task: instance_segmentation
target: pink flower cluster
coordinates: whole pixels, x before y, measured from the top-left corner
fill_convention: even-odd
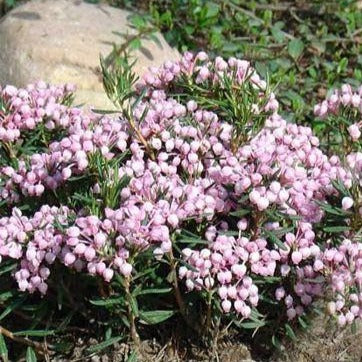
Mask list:
[[[18,139],[22,131],[33,130],[40,123],[44,123],[45,127],[50,130],[57,127],[66,128],[70,125],[70,119],[72,110],[68,107],[62,104],[72,93],[75,89],[73,85],[59,86],[50,86],[43,82],[39,82],[34,85],[30,85],[25,89],[18,89],[13,86],[7,86],[3,89],[0,88],[0,94],[2,102],[7,112],[0,112],[0,140],[4,142],[12,142]]]
[[[206,238],[209,243],[208,247],[200,250],[193,250],[189,248],[183,249],[184,260],[193,268],[190,269],[185,266],[180,267],[179,272],[179,278],[186,278],[186,286],[188,290],[199,290],[204,288],[210,291],[217,287],[218,295],[222,301],[221,305],[224,312],[229,313],[232,307],[236,312],[241,314],[244,318],[248,318],[251,313],[251,306],[257,306],[259,299],[259,293],[257,285],[253,283],[253,279],[250,275],[273,276],[276,268],[276,262],[281,259],[278,251],[267,247],[267,240],[259,238],[253,241],[245,237],[240,237],[228,236],[222,233],[228,230],[223,230],[217,231],[215,227],[210,227],[206,233]],[[242,221],[239,227],[244,228]]]
[[[48,288],[46,282],[50,274],[50,266],[61,253],[62,249],[62,236],[54,225],[56,222],[60,224],[67,225],[67,219],[70,213],[69,209],[65,207],[58,208],[45,205],[30,218],[23,216],[19,209],[14,208],[10,217],[2,217],[0,220],[0,257],[19,260],[19,268],[15,275],[20,290],[25,291],[33,292],[37,290],[45,294]]]
[[[216,288],[222,301],[221,306],[226,313],[232,309],[246,318],[250,317],[251,307],[257,306],[259,301],[258,287],[254,283],[254,279],[262,277],[279,277],[282,285],[287,285],[286,280],[295,279],[293,288],[288,291],[283,286],[277,287],[274,298],[278,301],[284,301],[287,316],[290,320],[304,313],[305,307],[309,306],[315,298],[322,295],[322,285],[318,280],[322,275],[323,264],[320,260],[321,250],[315,242],[315,237],[311,224],[300,222],[295,233],[286,233],[283,244],[284,248],[272,246],[268,238],[259,237],[252,240],[242,235],[246,229],[246,221],[243,219],[238,222],[239,237],[227,236],[227,225],[220,225],[224,228],[218,231],[213,226],[208,229],[205,236],[209,243],[208,247],[200,250],[193,250],[187,247],[183,251],[184,259],[192,268],[182,266],[179,270],[179,278],[185,278],[188,290],[199,290],[203,288],[210,290]],[[264,225],[271,230],[276,230],[280,228],[279,222],[272,225]]]
[[[14,275],[22,291],[46,293],[51,267],[56,260],[72,269],[99,276],[109,283],[117,272],[127,277],[132,274],[134,267],[132,260],[145,250],[151,249],[158,260],[170,252],[179,239],[181,229],[193,232],[195,223],[205,230],[206,243],[203,247],[183,248],[182,255],[187,266],[179,267],[179,275],[189,291],[204,289],[218,294],[224,312],[234,311],[246,319],[260,302],[262,278],[278,277],[272,297],[285,305],[287,317],[292,319],[301,314],[324,291],[326,270],[333,270],[336,280],[348,264],[353,280],[358,280],[361,266],[347,248],[340,250],[350,258],[329,263],[327,245],[318,246],[313,224],[322,221],[323,212],[317,203],[336,193],[331,180],[341,180],[347,188],[351,187],[356,173],[361,174],[361,156],[358,152],[347,156],[348,167],[337,157],[324,154],[310,128],[289,124],[277,114],[278,103],[274,95],[266,93],[266,84],[250,66],[248,62],[232,58],[226,61],[219,57],[212,62],[203,51],[195,56],[187,52],[179,62],[166,62],[160,69],[151,69],[136,88],[146,94],[134,110],[133,117],[138,132],[123,118],[112,119],[61,105],[70,88],[52,87],[40,83],[23,90],[8,86],[0,93],[10,111],[0,119],[0,130],[17,130],[7,141],[16,149],[16,139],[28,137],[26,133],[42,124],[54,133],[54,138],[46,148],[32,154],[21,156],[17,166],[6,165],[0,169],[0,198],[11,205],[28,197],[37,201],[48,192],[66,185],[73,176],[89,176],[94,182],[91,190],[96,204],[103,205],[103,187],[111,187],[123,177],[130,182],[121,190],[113,208],[101,206],[96,216],[83,209],[71,210],[67,208],[43,205],[29,217],[24,216],[14,207],[12,215],[0,218],[0,256],[19,260],[19,268]],[[213,85],[226,86],[225,79],[232,79],[236,87],[248,81],[257,92],[260,102],[251,105],[254,115],[266,112],[264,128],[246,144],[234,145],[236,127],[227,121],[215,110],[206,109],[191,96],[185,100],[172,96],[172,88],[185,79],[191,84],[208,87]],[[125,156],[110,172],[107,181],[93,178],[95,171],[92,162],[96,155],[108,162],[121,154]],[[274,212],[285,217],[277,222],[271,216]],[[355,95],[351,95],[348,105],[357,103]],[[276,244],[272,235],[279,235],[280,242]],[[63,128],[58,138],[57,128]],[[351,262],[357,269],[352,271]]]
[[[334,300],[328,303],[328,310],[331,315],[337,315],[338,324],[342,327],[347,324],[351,324],[356,318],[362,319],[362,244],[359,242],[353,242],[346,238],[338,248],[333,248],[326,250],[323,256],[323,262],[325,266],[325,272],[328,276],[331,282],[332,289]]]
[[[329,115],[335,115],[341,113],[342,108],[348,107],[349,108],[356,111],[359,115],[360,118],[362,114],[362,87],[361,85],[357,91],[353,91],[352,87],[348,84],[344,84],[340,90],[336,90],[325,100],[321,103],[316,105],[314,108],[314,114],[322,118],[325,118]],[[361,136],[362,120],[359,120],[355,123],[351,124],[348,128],[348,132],[353,142],[358,142]]]
[[[68,126],[66,136],[59,141],[55,141],[50,144],[47,152],[35,153],[28,157],[20,158],[17,169],[10,166],[6,166],[0,169],[0,180],[4,185],[0,193],[0,197],[8,203],[20,202],[21,196],[40,197],[46,189],[55,190],[73,175],[78,175],[86,172],[89,164],[89,155],[96,152],[100,152],[107,159],[112,158],[115,154],[110,150],[114,148],[118,151],[125,151],[127,144],[128,134],[125,132],[126,128],[125,122],[104,118],[99,120],[93,115],[88,115],[78,109],[75,108],[68,111]]]

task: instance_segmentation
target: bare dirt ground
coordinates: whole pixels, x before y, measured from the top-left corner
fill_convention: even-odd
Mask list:
[[[352,331],[350,327],[346,327],[344,330],[338,329],[333,321],[327,320],[323,315],[315,318],[312,324],[312,328],[308,332],[302,333],[298,333],[296,342],[287,344],[285,351],[276,354],[270,361],[281,362],[358,362],[362,361],[362,323],[358,324],[355,332]]]

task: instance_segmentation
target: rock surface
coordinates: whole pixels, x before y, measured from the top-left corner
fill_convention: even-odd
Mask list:
[[[12,84],[18,86],[22,86],[40,79],[52,83],[74,83],[78,89],[76,103],[86,103],[99,108],[109,107],[110,103],[104,93],[99,72],[99,54],[105,56],[109,54],[114,43],[119,44],[124,43],[124,38],[112,32],[132,35],[136,31],[131,28],[127,19],[131,13],[104,4],[94,5],[78,0],[33,0],[15,9],[2,19],[0,23],[0,84]],[[167,60],[173,60],[179,56],[178,52],[169,46],[159,33],[160,45],[150,40],[142,40],[142,48],[133,53],[137,60],[135,68],[136,74],[141,75],[150,66],[158,66]]]

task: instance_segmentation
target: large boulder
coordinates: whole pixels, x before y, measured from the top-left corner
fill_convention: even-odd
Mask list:
[[[76,102],[90,104],[97,108],[110,107],[110,103],[104,93],[99,70],[99,55],[107,56],[113,48],[113,44],[122,44],[125,40],[119,34],[134,34],[135,30],[131,28],[127,17],[132,13],[102,4],[94,5],[78,0],[33,0],[18,7],[5,16],[0,23],[0,84],[12,84],[20,87],[38,80],[42,80],[53,83],[74,83],[78,89]],[[178,52],[169,46],[162,36],[158,33],[159,43],[149,40],[142,40],[142,48],[133,53],[136,59],[135,71],[139,76],[150,66],[158,66],[167,60],[173,60],[179,57]]]

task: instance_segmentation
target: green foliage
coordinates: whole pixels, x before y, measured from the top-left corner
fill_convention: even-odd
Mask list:
[[[26,362],[36,362],[37,360],[36,354],[35,353],[33,349],[34,348],[28,347],[26,354]]]
[[[160,27],[169,42],[180,50],[206,50],[213,55],[232,56],[251,60],[261,75],[270,78],[270,84],[280,84],[277,90],[277,98],[291,115],[288,119],[309,123],[313,105],[323,98],[327,89],[338,85],[343,81],[354,83],[362,81],[361,31],[362,14],[356,10],[351,0],[337,2],[289,5],[279,2],[234,0],[172,0],[116,1],[108,0],[110,4],[149,11],[149,15],[132,17],[130,21],[138,33],[133,36],[119,33],[121,45],[114,44],[112,52],[101,63],[105,91],[129,123],[135,133],[140,134],[132,118],[132,111],[142,96],[136,98],[133,88],[137,79],[132,70],[133,62],[128,53],[129,49],[142,51],[142,39],[156,40],[155,30]],[[76,297],[70,291],[75,290],[71,273],[62,271],[52,279],[60,282],[50,287],[56,299],[46,302],[36,297],[26,297],[10,284],[7,275],[15,269],[15,263],[2,263],[0,271],[0,320],[8,322],[15,313],[27,322],[13,325],[16,335],[40,341],[70,331],[75,326],[88,323],[91,317],[97,320],[93,333],[97,337],[107,330],[103,341],[86,349],[89,355],[95,354],[126,338],[133,323],[138,323],[140,333],[147,334],[148,325],[163,323],[172,325],[181,314],[189,332],[200,327],[191,325],[197,316],[191,314],[207,305],[220,312],[217,302],[208,304],[211,295],[198,297],[190,292],[179,306],[179,311],[175,311],[176,267],[182,265],[193,268],[179,258],[182,247],[208,243],[184,229],[175,239],[175,256],[171,254],[160,263],[156,263],[149,256],[151,249],[139,258],[135,266],[136,274],[130,280],[117,276],[106,290],[86,277]],[[265,113],[253,117],[252,128],[248,128],[251,112],[247,105],[256,102],[256,93],[247,83],[237,90],[228,78],[223,80],[227,87],[205,87],[192,82],[181,81],[169,94],[180,98],[191,95],[205,109],[215,110],[226,120],[238,120],[235,143],[245,142],[263,127]],[[105,207],[115,208],[122,188],[127,186],[129,178],[118,178],[118,164],[129,155],[125,153],[111,161],[95,153],[90,161],[92,171],[83,178],[72,178],[73,183],[84,182],[84,192],[74,194],[71,187],[60,189],[48,203],[59,202],[76,207],[81,205],[94,215],[99,215]],[[340,241],[334,235],[350,229],[347,220],[358,223],[350,212],[341,209],[341,196],[351,196],[342,185],[335,184],[339,194],[321,205],[327,216],[319,234],[337,245]],[[272,344],[280,346],[279,337],[284,334],[295,340],[295,325],[285,324],[279,329],[265,321],[270,309],[260,312],[254,311],[249,321],[233,321],[239,331],[251,330],[256,334],[264,325],[273,332]],[[0,165],[13,163],[15,168],[18,156],[32,154],[32,150],[46,146],[51,136],[41,127],[28,136],[18,155],[7,145],[3,143],[0,148]],[[343,138],[347,125],[343,120],[354,116],[347,114],[326,121],[313,121],[314,130],[328,142],[328,151],[343,143],[347,150],[349,146]],[[295,221],[275,212],[265,213],[265,221],[280,221],[284,225],[279,234],[263,229],[263,236],[271,243],[283,248],[282,238]],[[0,356],[6,361],[8,350],[4,337],[0,334]],[[256,281],[257,284],[271,285],[270,291],[280,280],[276,277]],[[63,341],[54,345],[55,350],[67,353],[72,348]],[[99,183],[99,197],[91,196],[88,185]],[[36,354],[30,346],[26,353],[26,361],[37,361]],[[231,221],[249,213],[247,209],[241,209],[229,217]],[[220,322],[218,316],[209,322],[205,316],[205,324],[216,329]],[[15,6],[18,0],[5,0],[5,11]],[[273,303],[266,292],[260,297],[271,307]],[[308,323],[300,317],[297,324],[307,329]],[[6,113],[6,105],[0,103],[0,115]],[[344,127],[341,133],[335,131],[336,127]],[[137,359],[134,351],[129,360]],[[69,104],[72,99],[65,99],[64,103]],[[87,0],[95,4],[99,0]]]
[[[120,45],[114,45],[114,50],[106,60],[107,66],[118,59],[120,54],[127,48],[142,50],[142,39],[158,39],[153,35],[158,27],[169,42],[180,50],[204,50],[212,54],[226,57],[233,56],[250,60],[254,63],[258,72],[263,76],[270,75],[271,84],[280,84],[276,97],[283,104],[283,109],[290,119],[302,122],[311,122],[312,106],[325,96],[326,90],[337,87],[343,82],[357,83],[362,81],[361,29],[362,25],[362,12],[358,11],[355,0],[303,2],[281,2],[232,0],[89,0],[90,3],[107,3],[113,6],[127,8],[139,14],[129,19],[136,31],[135,35],[117,33],[120,37]],[[22,1],[16,0],[6,0],[3,6],[3,11],[7,11]],[[313,124],[315,131],[319,132],[319,123]]]
[[[301,122],[307,122],[311,119],[312,108],[325,94],[326,90],[338,86],[343,82],[357,83],[362,81],[361,33],[362,21],[362,13],[356,9],[356,4],[353,0],[325,2],[299,2],[293,3],[261,1],[229,0],[216,0],[212,1],[200,0],[169,0],[157,1],[150,0],[141,2],[147,5],[154,24],[161,29],[169,42],[181,50],[204,50],[215,55],[232,56],[252,61],[262,76],[270,75],[272,85],[278,83],[277,99],[282,103],[283,109],[290,118]],[[136,8],[140,2],[130,1]]]

